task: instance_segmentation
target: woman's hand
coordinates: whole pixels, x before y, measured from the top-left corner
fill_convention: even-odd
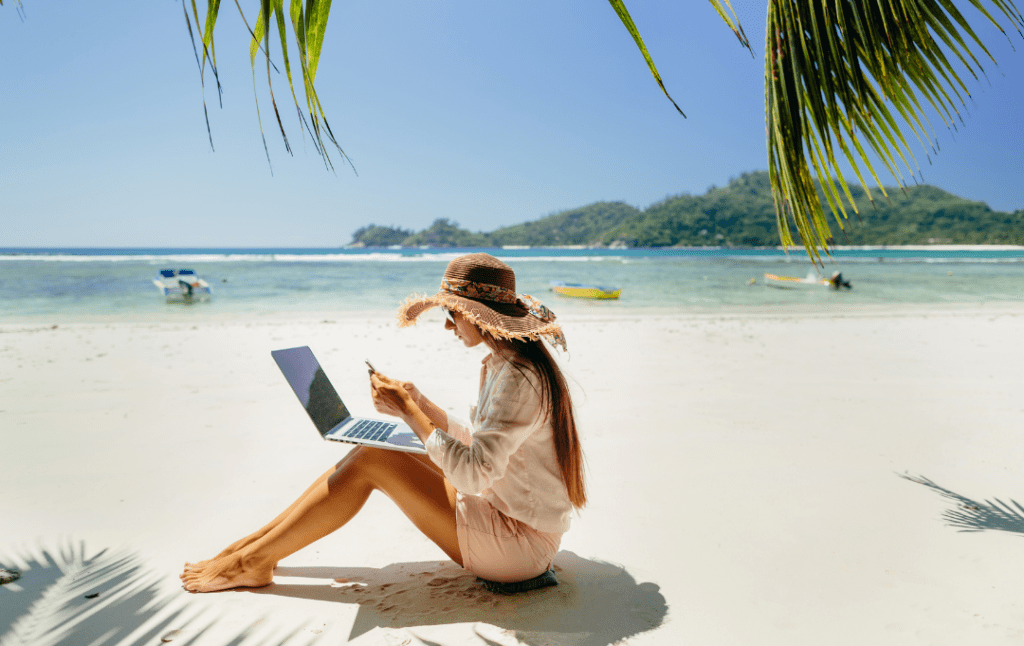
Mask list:
[[[426,443],[436,424],[421,407],[421,403],[429,408],[436,408],[421,394],[411,382],[400,382],[377,372],[370,374],[371,384],[371,394],[376,410],[382,413],[400,417],[413,431],[422,442]],[[447,428],[446,416],[443,422]],[[443,410],[439,413],[444,416]]]
[[[413,383],[408,381],[406,382],[402,382],[402,386],[409,394],[413,402],[421,409],[425,409],[423,404],[424,400],[424,396]]]
[[[381,413],[405,419],[418,409],[417,400],[423,397],[411,382],[400,382],[377,372],[370,375],[371,383],[371,394],[375,409]]]

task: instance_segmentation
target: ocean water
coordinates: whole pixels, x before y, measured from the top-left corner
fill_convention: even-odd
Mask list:
[[[435,293],[446,264],[454,257],[473,250],[404,249],[398,250],[310,249],[0,249],[0,323],[37,322],[196,320],[287,315],[316,316],[322,313],[391,313],[410,293]],[[793,291],[764,287],[763,273],[802,277],[816,270],[801,251],[712,249],[484,249],[506,261],[516,270],[519,291],[539,298],[557,313],[593,313],[638,310],[673,312],[707,312],[786,307],[828,311],[838,307],[1024,302],[1024,248],[943,248],[838,249],[820,270],[825,276],[838,269],[853,285],[852,291],[834,292],[824,289]],[[166,303],[152,281],[160,268],[192,268],[212,285],[212,301],[187,305]],[[590,301],[566,298],[550,291],[551,280],[622,287],[622,297],[614,301]]]

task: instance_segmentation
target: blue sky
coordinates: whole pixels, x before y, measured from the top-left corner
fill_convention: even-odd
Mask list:
[[[328,172],[299,128],[284,76],[274,75],[275,93],[295,155],[286,154],[267,96],[265,71],[258,65],[257,88],[274,173],[269,171],[257,125],[247,34],[233,3],[223,2],[216,43],[225,107],[219,109],[209,74],[206,96],[216,152],[208,144],[198,72],[179,1],[169,0],[60,3],[24,0],[26,20],[20,21],[12,2],[0,7],[0,60],[5,61],[0,103],[0,246],[338,246],[350,243],[352,231],[369,222],[420,230],[442,216],[475,231],[487,231],[602,200],[622,200],[641,209],[678,193],[701,193],[739,174],[766,168],[763,105],[764,1],[732,1],[754,45],[756,59],[742,49],[708,3],[671,0],[633,0],[628,4],[669,89],[689,118],[679,116],[654,83],[630,37],[606,2],[569,0],[557,2],[334,2],[316,83],[333,129],[359,175],[335,161],[336,173]],[[1000,210],[1024,209],[1024,40],[1014,34],[1013,44],[977,21],[1000,66],[977,84],[965,126],[951,134],[936,121],[942,151],[930,165],[920,156],[925,181]],[[253,21],[257,3],[242,0]]]

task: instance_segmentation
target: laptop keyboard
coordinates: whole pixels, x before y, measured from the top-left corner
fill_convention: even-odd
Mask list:
[[[398,424],[365,419],[360,421],[344,433],[344,437],[378,441],[384,441],[397,426]]]

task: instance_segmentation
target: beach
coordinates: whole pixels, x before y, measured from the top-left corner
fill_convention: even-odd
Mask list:
[[[454,342],[434,310],[412,329],[399,329],[390,315],[337,312],[306,319],[280,316],[226,319],[0,325],[0,426],[3,430],[0,565],[22,569],[22,579],[0,588],[0,644],[183,643],[200,645],[341,643],[378,644],[800,644],[1017,643],[1024,635],[1023,585],[1013,565],[1024,529],[1021,481],[1024,376],[1021,303],[860,308],[825,313],[779,309],[708,314],[574,313],[563,317],[570,351],[561,361],[573,384],[588,466],[590,504],[575,518],[555,561],[561,585],[513,597],[492,596],[418,532],[386,497],[376,493],[350,525],[281,562],[271,587],[190,596],[177,579],[183,563],[206,558],[270,520],[349,449],[320,439],[269,356],[272,349],[309,344],[354,413],[371,413],[363,358],[386,374],[409,380],[450,412],[464,417],[474,398],[482,352]]]

